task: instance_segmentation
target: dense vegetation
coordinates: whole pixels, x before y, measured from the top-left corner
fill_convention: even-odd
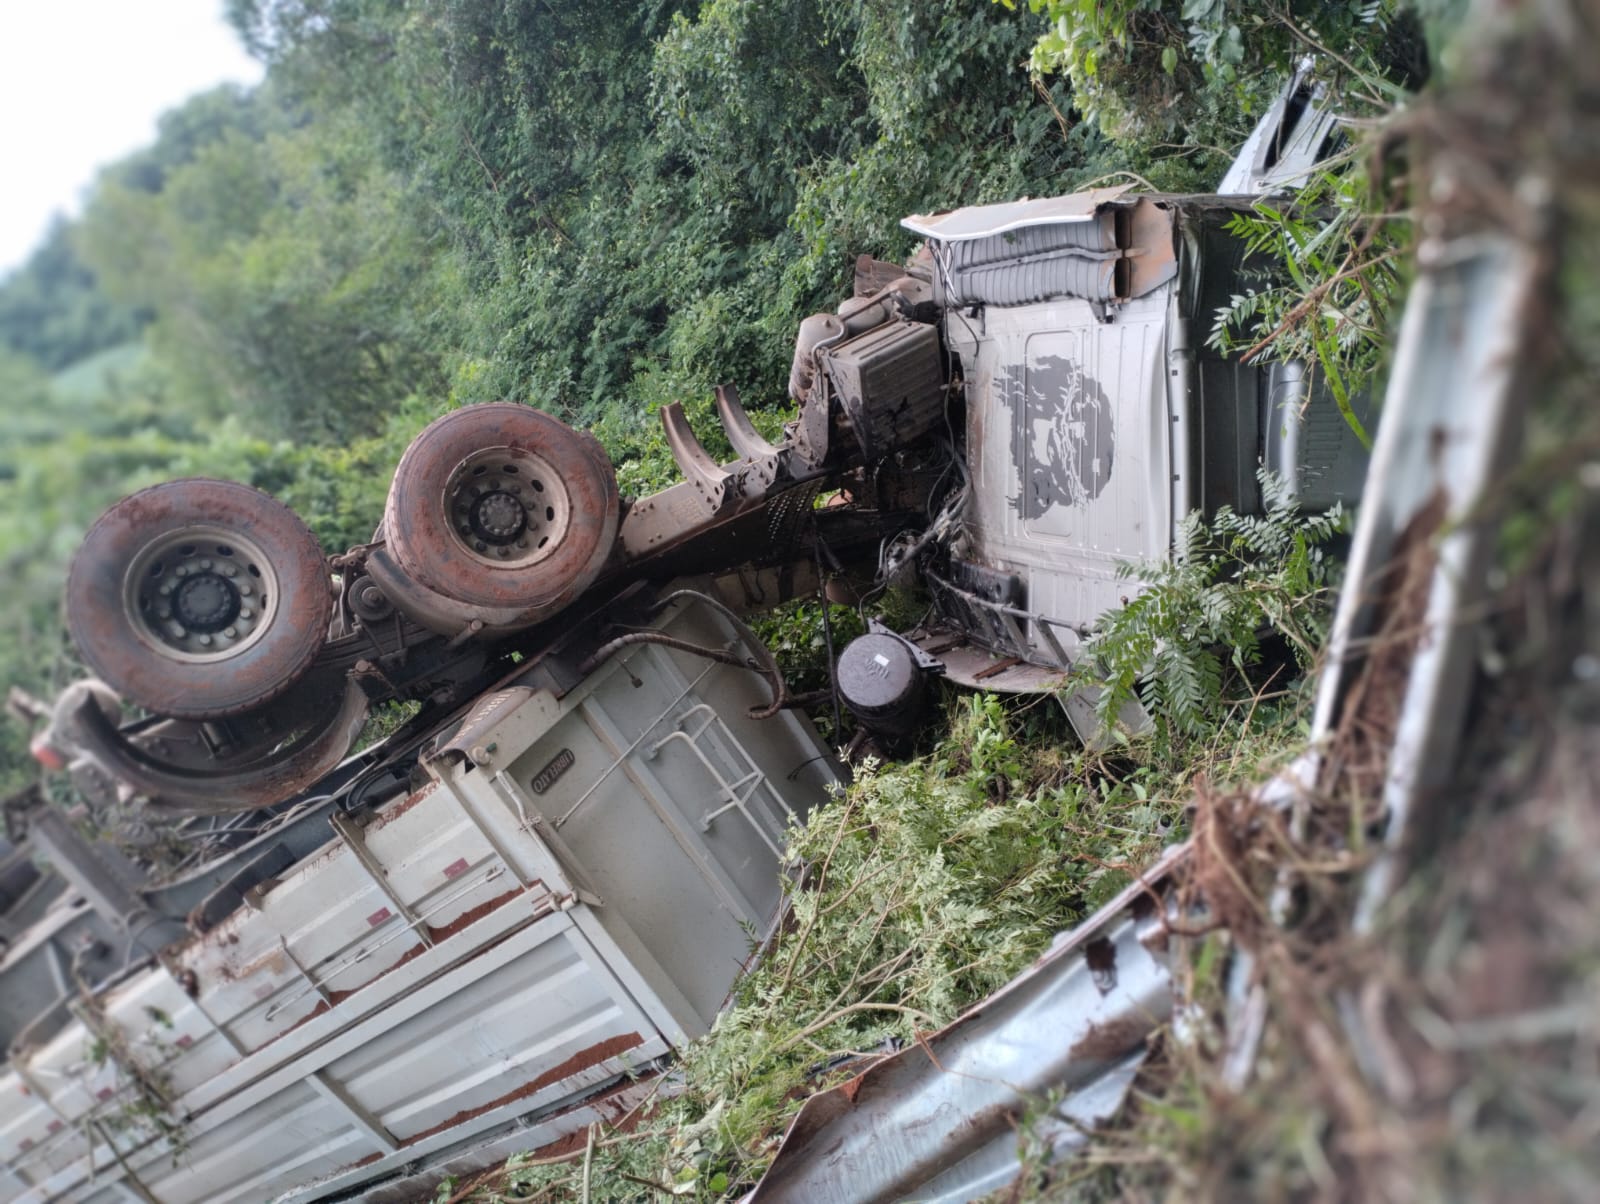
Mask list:
[[[1309,52],[1359,115],[1381,114],[1420,73],[1422,34],[1389,3],[1248,5],[1240,0],[702,0],[435,0],[229,0],[230,17],[270,70],[258,90],[219,89],[167,115],[156,144],[105,171],[82,221],[57,227],[29,265],[0,284],[0,386],[13,401],[0,421],[0,548],[8,589],[0,662],[12,679],[40,691],[72,669],[53,608],[65,561],[94,512],[122,492],[160,478],[196,472],[242,479],[278,494],[305,516],[331,551],[365,538],[379,514],[391,466],[414,431],[445,406],[502,397],[530,400],[603,435],[627,490],[659,486],[671,470],[655,434],[654,409],[732,379],[754,405],[782,409],[789,344],[799,317],[843,295],[855,253],[900,257],[912,248],[898,217],[957,204],[1068,190],[1122,170],[1164,190],[1207,189],[1297,58]],[[831,1057],[940,1023],[1011,974],[1170,836],[1197,775],[1224,782],[1257,773],[1302,727],[1297,683],[1251,681],[1258,631],[1268,626],[1314,660],[1330,581],[1317,547],[1331,527],[1283,511],[1186,530],[1194,556],[1108,629],[1101,648],[1116,698],[1136,689],[1152,656],[1169,668],[1143,688],[1161,713],[1157,739],[1101,757],[1074,750],[1058,708],[952,700],[950,724],[912,765],[871,771],[796,838],[795,859],[817,871],[795,898],[795,923],[713,1036],[686,1057],[686,1092],[630,1138],[604,1143],[593,1199],[637,1199],[641,1180],[716,1199],[751,1182],[802,1088]],[[1403,188],[1354,154],[1314,183],[1301,205],[1262,212],[1243,228],[1282,268],[1224,314],[1212,339],[1226,348],[1318,358],[1345,395],[1377,367],[1406,240]],[[569,1198],[573,1165],[517,1167],[517,1199]],[[804,611],[768,630],[802,655],[814,642]],[[0,748],[0,788],[28,774],[14,733]],[[1449,4],[1424,14],[1448,28]]]
[[[334,551],[371,532],[394,459],[420,424],[450,404],[505,397],[532,401],[602,433],[631,489],[662,483],[652,412],[666,399],[704,399],[712,383],[732,379],[755,406],[782,406],[787,349],[798,318],[843,296],[854,254],[903,255],[911,245],[897,218],[937,207],[1064,190],[1128,167],[1159,188],[1203,188],[1214,181],[1295,51],[1313,40],[1366,57],[1390,26],[1379,8],[1299,6],[1283,20],[1245,19],[1248,6],[1132,3],[1047,12],[1052,24],[978,0],[608,0],[604,3],[390,3],[377,0],[229,0],[229,17],[270,69],[263,86],[201,94],[163,118],[155,144],[104,170],[82,220],[57,225],[29,263],[0,283],[0,383],[9,398],[0,427],[0,552],[7,588],[0,657],[13,681],[39,691],[70,670],[55,609],[64,562],[93,514],[119,494],[167,475],[202,473],[235,477],[283,495]],[[1159,123],[1112,120],[1109,96],[1143,109],[1152,90],[1161,94]],[[14,728],[0,742],[0,781],[12,787],[26,774]],[[1066,72],[1029,75],[1027,60]]]

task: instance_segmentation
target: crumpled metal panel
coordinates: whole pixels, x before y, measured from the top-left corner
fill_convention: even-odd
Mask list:
[[[1313,78],[1308,59],[1304,61],[1254,128],[1219,183],[1217,192],[1224,195],[1250,195],[1287,190],[1302,186],[1332,144],[1341,127],[1337,114],[1329,107],[1325,87]]]
[[[1169,964],[1175,941],[1168,931],[1169,873],[1186,855],[1187,845],[1170,849],[1146,876],[1057,943],[1035,965],[937,1034],[875,1065],[840,1087],[811,1097],[796,1117],[776,1158],[745,1204],[867,1204],[905,1199],[971,1200],[1016,1175],[1018,1123],[1026,1111],[1054,1090],[1066,1093],[1051,1136],[1063,1151],[1074,1147],[1076,1129],[1114,1114],[1143,1057],[1146,1039],[1172,1017],[1173,991]]]
[[[1314,732],[1332,730],[1351,677],[1383,615],[1373,603],[1395,570],[1391,560],[1406,539],[1427,545],[1439,531],[1424,614],[1411,617],[1424,631],[1413,653],[1393,741],[1383,797],[1387,823],[1383,849],[1367,872],[1356,927],[1364,931],[1396,879],[1398,851],[1423,796],[1443,784],[1458,767],[1455,756],[1474,672],[1477,627],[1468,617],[1485,590],[1484,571],[1493,533],[1472,518],[1484,495],[1499,483],[1499,472],[1521,441],[1516,392],[1528,313],[1537,312],[1536,281],[1541,270],[1537,257],[1507,241],[1474,239],[1464,244],[1432,245],[1407,305],[1385,403],[1386,419],[1378,440],[1347,575],[1352,585],[1341,594],[1328,660],[1336,669],[1321,681]]]

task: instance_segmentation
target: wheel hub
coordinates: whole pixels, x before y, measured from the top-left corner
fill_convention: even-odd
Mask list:
[[[559,546],[570,520],[571,504],[559,474],[551,464],[533,452],[518,448],[492,447],[468,455],[452,472],[446,484],[444,503],[447,520],[459,546],[475,559],[497,567],[523,568],[545,559]]]
[[[515,541],[527,527],[527,517],[522,504],[509,492],[498,490],[480,496],[472,506],[470,523],[476,534],[486,541],[498,545],[506,545]]]
[[[134,559],[125,578],[124,597],[136,630],[146,641],[170,659],[195,662],[214,661],[234,656],[261,639],[277,609],[278,580],[265,550],[241,532],[198,524],[157,537],[144,547]]]
[[[203,571],[197,575],[189,576],[175,592],[173,608],[175,616],[184,627],[197,632],[210,633],[222,631],[235,621],[241,608],[241,599],[236,589],[226,578],[215,572]]]

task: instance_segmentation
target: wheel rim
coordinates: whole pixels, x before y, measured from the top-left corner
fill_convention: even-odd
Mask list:
[[[271,626],[279,601],[279,578],[266,552],[249,537],[214,526],[196,525],[165,533],[148,543],[132,560],[125,578],[124,598],[129,620],[139,638],[165,658],[188,663],[225,662],[257,643]]]
[[[475,452],[463,459],[449,475],[443,496],[447,526],[459,549],[484,565],[514,569],[526,568],[550,557],[559,547],[571,523],[571,500],[560,475],[546,459],[525,449],[498,447]]]

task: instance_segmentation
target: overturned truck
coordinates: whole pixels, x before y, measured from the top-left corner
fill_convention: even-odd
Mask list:
[[[66,585],[68,625],[94,677],[42,708],[34,751],[94,802],[129,806],[207,851],[168,879],[82,837],[59,809],[34,807],[0,864],[0,1023],[9,1058],[0,1079],[0,1181],[14,1200],[404,1199],[447,1174],[554,1141],[637,1106],[672,1046],[706,1031],[751,949],[778,921],[784,828],[823,801],[842,772],[743,616],[841,579],[855,589],[916,579],[931,597],[930,618],[910,632],[875,625],[840,654],[833,691],[866,730],[891,738],[915,725],[930,675],[992,690],[1058,691],[1086,738],[1097,722],[1078,675],[1097,618],[1138,586],[1118,566],[1167,560],[1186,513],[1261,508],[1257,469],[1265,464],[1310,508],[1353,497],[1365,466],[1360,446],[1299,365],[1243,365],[1206,345],[1209,317],[1237,291],[1246,252],[1226,227],[1240,199],[1138,195],[1122,187],[906,219],[927,242],[907,267],[861,259],[851,300],[801,324],[789,384],[798,411],[775,443],[760,436],[730,387],[715,399],[734,460],[710,457],[676,404],[661,414],[683,481],[648,498],[623,499],[601,446],[538,410],[503,402],[454,410],[425,429],[401,458],[373,540],[329,559],[296,515],[245,485],[201,479],[160,484],[114,505],[87,534]],[[371,707],[393,700],[418,706],[384,742],[349,755]]]

